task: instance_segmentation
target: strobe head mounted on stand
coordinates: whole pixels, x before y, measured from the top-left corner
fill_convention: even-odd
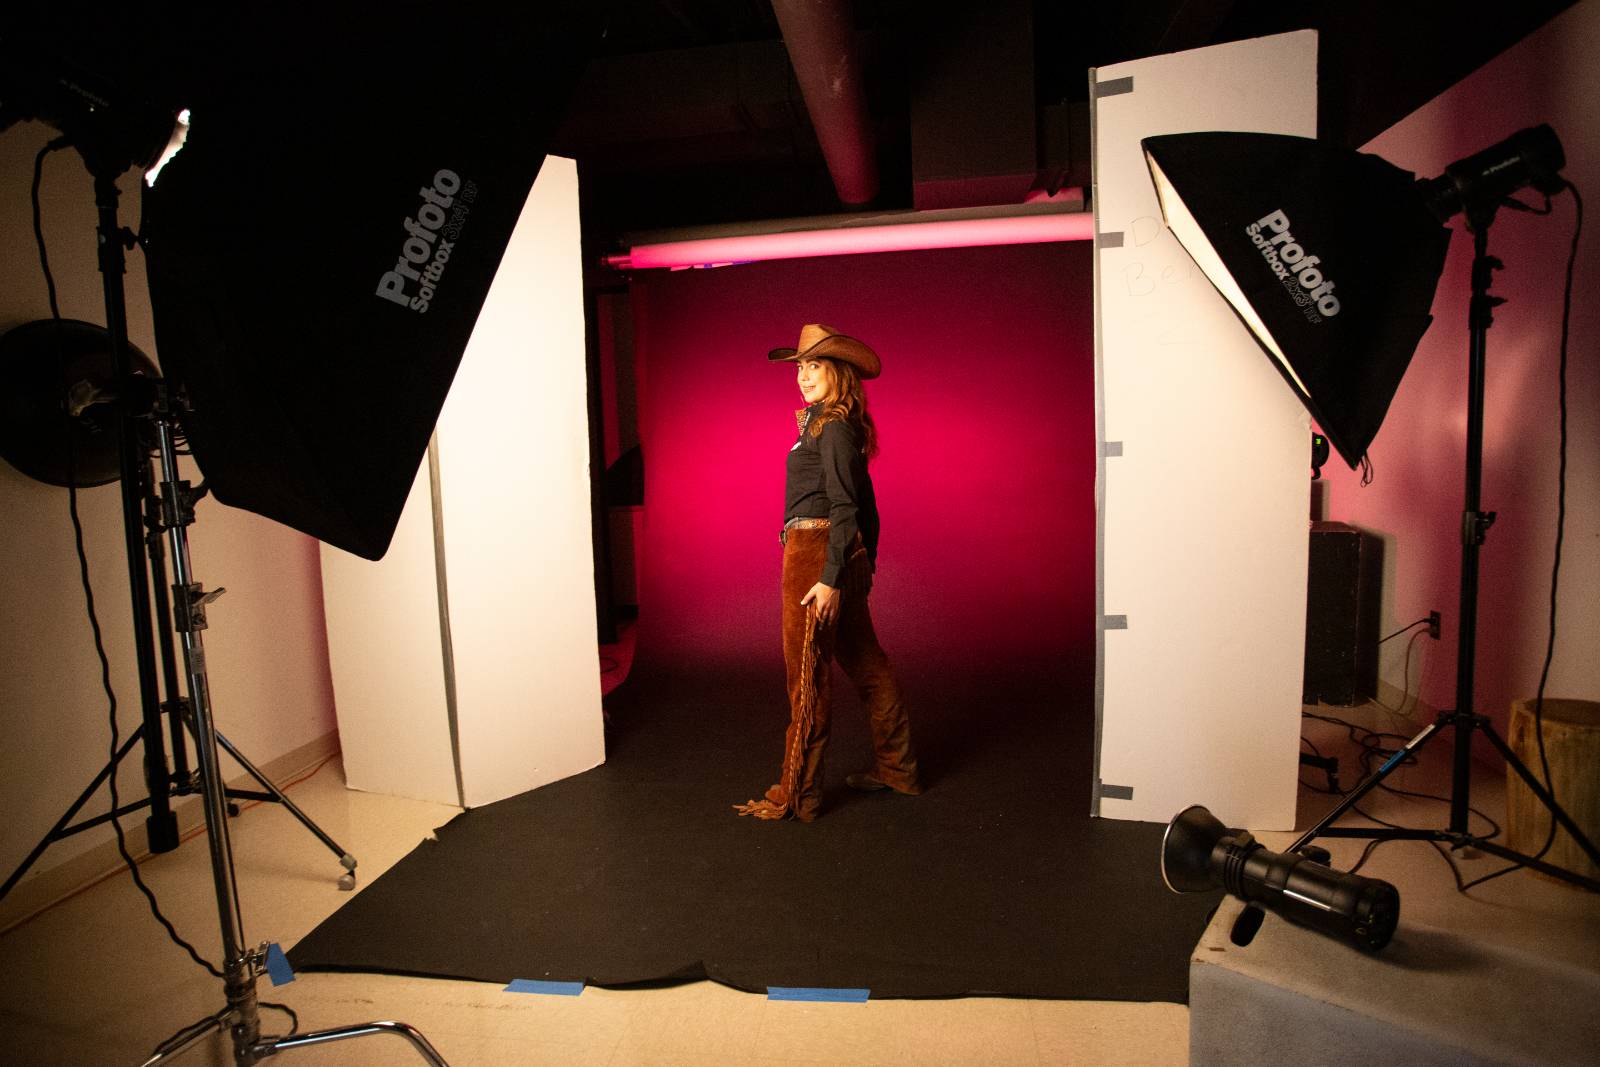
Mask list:
[[[34,32],[0,31],[0,132],[19,121],[38,120],[60,131],[80,154],[92,174],[113,179],[134,166],[143,170],[155,163],[173,136],[178,108],[162,106],[147,97],[148,78],[138,76],[133,47],[125,54],[100,54],[94,62],[62,54],[49,39]]]
[[[1417,182],[1417,189],[1429,211],[1443,224],[1459,213],[1465,214],[1470,229],[1476,230],[1490,223],[1497,209],[1515,192],[1528,186],[1548,197],[1560,192],[1568,183],[1560,173],[1566,162],[1560,139],[1547,123],[1518,131],[1497,144],[1447,166],[1442,176]]]
[[[1371,951],[1382,949],[1392,938],[1399,916],[1399,895],[1393,884],[1335,870],[1300,853],[1275,853],[1267,850],[1247,832],[1227,828],[1203,806],[1194,805],[1179,813],[1168,825],[1162,842],[1161,871],[1167,887],[1177,893],[1205,892],[1219,887],[1259,909],[1275,912],[1288,920]],[[1251,919],[1243,917],[1233,936],[1236,944],[1247,944],[1261,921],[1258,910]]]

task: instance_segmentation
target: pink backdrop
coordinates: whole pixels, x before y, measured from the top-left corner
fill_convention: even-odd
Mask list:
[[[882,454],[871,466],[883,523],[873,610],[884,645],[905,675],[982,678],[992,666],[1017,665],[1088,688],[1093,636],[1094,473],[1091,245],[1078,243],[846,256],[638,276],[633,283],[645,477],[645,534],[640,550],[640,660],[642,664],[755,665],[780,662],[777,594],[784,457],[796,434],[792,411],[801,405],[791,364],[768,365],[769,348],[794,345],[802,323],[819,320],[869,342],[883,358],[883,375],[867,385],[869,402],[881,434]]]

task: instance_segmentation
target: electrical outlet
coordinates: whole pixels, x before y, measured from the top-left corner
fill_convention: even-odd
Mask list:
[[[1428,636],[1433,639],[1437,640],[1440,638],[1441,616],[1439,611],[1431,611],[1428,618]]]

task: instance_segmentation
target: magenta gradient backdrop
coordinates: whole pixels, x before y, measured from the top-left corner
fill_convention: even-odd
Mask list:
[[[820,321],[867,341],[882,357],[884,373],[868,385],[869,405],[881,431],[882,453],[872,466],[883,526],[873,607],[881,639],[900,670],[977,677],[999,667],[1069,672],[1078,684],[1093,640],[1094,473],[1091,245],[1078,243],[843,256],[637,276],[633,283],[645,481],[645,532],[639,555],[641,664],[779,664],[778,594],[783,463],[796,432],[792,411],[801,405],[791,364],[768,364],[768,349],[794,345],[803,323]]]

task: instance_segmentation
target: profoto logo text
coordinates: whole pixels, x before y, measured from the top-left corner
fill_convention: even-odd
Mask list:
[[[475,187],[470,181],[464,191],[461,177],[451,169],[441,169],[434,175],[431,187],[419,188],[418,195],[422,198],[414,216],[405,218],[402,226],[407,235],[393,269],[382,274],[375,291],[376,295],[421,314],[426,313],[446,268],[468,210],[465,202],[473,198]],[[450,239],[441,239],[441,230]]]
[[[1278,209],[1246,227],[1246,232],[1303,313],[1311,322],[1320,322],[1323,317],[1331,318],[1339,313],[1341,303],[1333,293],[1335,286],[1318,267],[1320,256],[1308,255],[1290,231],[1290,220],[1282,210]]]

